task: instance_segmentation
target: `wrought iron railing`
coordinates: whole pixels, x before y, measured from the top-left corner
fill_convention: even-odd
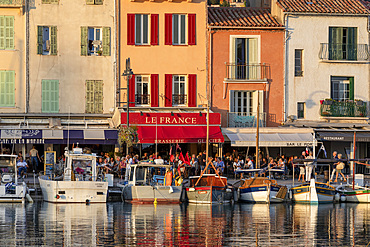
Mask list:
[[[257,114],[256,112],[248,113],[228,112],[228,127],[256,127],[257,125]],[[259,126],[261,127],[265,127],[266,114],[264,112],[259,114]]]
[[[25,2],[25,0],[0,0],[0,6],[24,6]]]
[[[173,105],[185,105],[187,102],[187,95],[185,94],[173,94],[172,97],[172,101]]]
[[[326,100],[321,102],[320,109],[320,115],[324,117],[367,117],[367,103],[362,101],[350,101],[342,102],[330,100]]]
[[[357,44],[335,43],[321,43],[320,46],[320,50],[319,55],[320,59],[324,60],[343,61],[369,61],[370,56],[370,52],[369,47],[367,44]]]
[[[237,80],[267,80],[269,77],[269,65],[263,64],[250,64],[236,63],[238,64],[232,63],[226,63],[226,79]]]
[[[135,103],[139,105],[146,105],[150,104],[150,94],[135,94]]]

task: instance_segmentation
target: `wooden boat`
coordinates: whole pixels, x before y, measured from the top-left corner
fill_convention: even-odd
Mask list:
[[[0,189],[0,202],[19,202],[23,203],[27,200],[32,202],[32,198],[29,195],[27,186],[25,182],[18,182],[18,174],[16,162],[17,156],[13,155],[1,154],[0,157],[1,180]]]
[[[316,182],[315,179],[311,179],[310,183],[305,183],[290,189],[292,201],[296,202],[307,203],[314,203],[312,204],[321,203],[332,203],[334,200],[335,192],[335,188],[332,186],[328,184],[324,183]]]
[[[282,202],[285,200],[287,192],[287,187],[285,186],[278,185],[276,180],[271,179],[264,177],[253,177],[248,179],[244,179],[242,185],[238,188],[239,200],[243,202],[262,203],[277,203]]]
[[[355,185],[353,190],[353,185],[348,184],[342,185],[341,185],[336,188],[337,192],[341,195],[340,199],[341,201],[361,203],[369,203],[370,201],[370,188]]]
[[[172,181],[172,173],[170,173],[171,166],[163,164],[163,160],[155,160],[157,163],[141,162],[131,165],[130,171],[125,172],[130,172],[128,181],[122,182],[116,185],[121,188],[124,200],[133,203],[165,203],[180,203],[182,188],[181,184],[176,186],[174,181]],[[164,181],[167,174],[167,182]]]
[[[38,177],[43,196],[43,200],[48,202],[59,203],[104,203],[107,201],[108,183],[101,178],[98,179],[96,161],[97,156],[94,154],[84,154],[80,148],[76,148],[71,152],[65,151],[66,162],[65,162],[63,175],[60,177],[56,177],[52,175],[43,175]]]
[[[227,178],[214,174],[204,174],[201,176],[193,176],[189,177],[190,183],[188,187],[186,187],[186,191],[189,203],[213,204],[218,203],[230,203],[232,199],[233,195],[233,188],[227,185]]]

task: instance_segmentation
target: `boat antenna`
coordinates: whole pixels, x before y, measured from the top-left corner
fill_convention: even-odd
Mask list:
[[[70,133],[69,129],[70,123],[70,106],[69,106],[68,121],[67,129],[68,133],[67,140],[67,151],[69,151],[69,145]]]

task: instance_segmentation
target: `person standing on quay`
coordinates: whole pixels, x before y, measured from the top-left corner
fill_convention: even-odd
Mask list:
[[[40,169],[38,169],[39,164],[38,163],[40,162],[38,162],[40,158],[38,152],[38,151],[35,147],[34,145],[33,147],[30,151],[29,153],[31,158],[31,162],[33,169],[37,171]]]

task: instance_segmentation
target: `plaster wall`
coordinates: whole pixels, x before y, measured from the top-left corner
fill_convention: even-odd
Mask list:
[[[358,32],[357,41],[358,44],[368,44],[369,40],[368,27],[368,21],[367,17],[342,16],[317,16],[289,15],[286,22],[289,38],[287,42],[288,55],[288,59],[286,67],[288,76],[287,81],[286,102],[287,116],[297,116],[297,102],[305,102],[305,120],[320,120],[320,100],[331,97],[331,76],[350,77],[354,77],[354,95],[355,99],[369,100],[369,72],[370,67],[368,62],[354,62],[350,61],[332,62],[334,61],[326,62],[319,59],[320,43],[329,43],[329,27],[357,27]],[[295,49],[303,49],[303,77],[294,77],[294,53]]]
[[[15,71],[15,107],[0,107],[0,113],[20,113],[25,111],[25,57],[25,15],[22,8],[11,8],[7,7],[5,8],[0,8],[0,15],[9,16],[14,16],[14,49],[10,50],[0,50],[0,70],[11,70]]]
[[[105,0],[102,5],[86,5],[86,0],[66,0],[60,1],[58,5],[52,4],[42,4],[40,0],[36,0],[34,5],[30,11],[30,112],[37,113],[41,113],[41,91],[42,93],[41,82],[44,79],[54,79],[59,80],[59,113],[68,113],[70,108],[71,113],[85,113],[86,80],[103,80],[103,113],[108,113],[115,105],[114,59],[115,27],[114,22],[115,8],[114,1]],[[111,27],[111,56],[81,56],[81,26],[98,27]],[[37,26],[57,26],[57,55],[37,55]]]

